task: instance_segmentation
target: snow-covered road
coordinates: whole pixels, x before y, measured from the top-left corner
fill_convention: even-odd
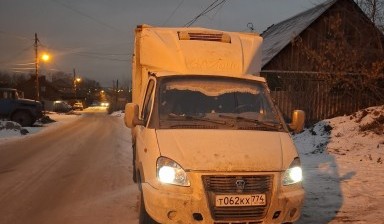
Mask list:
[[[59,127],[55,127],[53,131],[46,131],[14,141],[4,142],[0,145],[0,224],[7,224],[67,224],[71,223],[76,224],[133,223],[137,222],[137,214],[136,209],[138,189],[132,178],[130,139],[130,131],[122,123],[119,117],[110,116],[105,113],[86,113]]]

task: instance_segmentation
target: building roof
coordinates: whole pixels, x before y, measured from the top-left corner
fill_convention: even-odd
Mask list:
[[[297,36],[307,28],[318,18],[333,5],[339,0],[329,0],[312,8],[277,24],[274,24],[260,35],[264,38],[262,48],[262,67],[265,65],[273,58],[282,50]]]

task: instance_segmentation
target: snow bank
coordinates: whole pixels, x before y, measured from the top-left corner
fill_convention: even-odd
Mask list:
[[[381,223],[384,218],[384,214],[380,211],[384,205],[384,166],[383,162],[384,156],[384,105],[368,108],[357,112],[351,115],[338,117],[321,121],[300,133],[292,137],[299,151],[303,167],[304,177],[303,185],[306,192],[306,197],[301,218],[298,224],[311,223]]]
[[[317,123],[312,127],[299,134],[292,136],[301,154],[313,154],[327,152],[327,153],[343,155],[350,154],[348,155],[366,154],[373,150],[372,153],[377,152],[373,149],[377,149],[384,146],[384,105],[376,107],[371,107],[357,112],[351,115],[338,117],[321,121]],[[377,157],[380,162],[383,158]]]
[[[46,114],[49,118],[44,119],[44,123],[39,121],[35,123],[33,127],[21,127],[18,123],[10,121],[0,120],[0,143],[11,139],[16,139],[22,137],[26,137],[30,134],[46,131],[47,127],[59,126],[68,122],[73,121],[73,119],[79,117],[80,114],[76,113],[63,113],[47,112]]]

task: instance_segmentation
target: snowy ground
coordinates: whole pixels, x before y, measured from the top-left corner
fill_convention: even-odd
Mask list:
[[[304,184],[306,196],[301,220],[297,223],[384,223],[384,213],[380,212],[384,205],[384,123],[384,106],[368,108],[352,115],[344,116],[322,121],[301,133],[293,136],[299,151],[304,169]],[[67,115],[52,113],[50,117],[57,122],[46,124],[41,127],[32,127],[26,128],[30,134],[22,135],[17,129],[6,130],[4,127],[6,122],[0,120],[0,144],[5,141],[15,140],[27,137],[36,132],[53,131],[63,123],[72,121],[80,116],[80,113]],[[117,112],[111,116],[122,116]]]
[[[30,134],[43,132],[48,131],[53,131],[60,126],[68,122],[72,122],[72,121],[80,116],[85,113],[98,111],[102,111],[106,112],[106,107],[91,107],[82,111],[73,111],[66,113],[46,112],[46,115],[53,121],[42,124],[40,121],[35,123],[34,127],[22,127],[18,124],[14,122],[0,120],[0,143],[5,141],[14,140],[31,136]],[[24,130],[21,129],[25,129],[28,133],[23,135]]]
[[[16,123],[8,121],[0,121],[0,143],[5,141],[14,140],[21,138],[29,137],[31,134],[46,131],[53,131],[57,127],[67,122],[69,122],[81,115],[81,114],[75,112],[67,114],[63,113],[47,112],[46,115],[50,117],[53,121],[50,123],[43,124],[36,122],[34,127],[20,127],[20,125]],[[23,129],[29,132],[22,135]]]
[[[304,185],[306,192],[306,199],[300,223],[384,223],[384,213],[380,212],[384,205],[384,133],[384,105],[380,107],[367,108],[352,115],[339,117],[319,122],[311,128],[293,137],[299,151],[304,169]]]

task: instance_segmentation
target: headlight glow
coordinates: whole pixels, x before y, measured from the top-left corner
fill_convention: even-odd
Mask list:
[[[172,167],[164,166],[159,169],[158,174],[160,181],[164,183],[172,183],[174,181],[176,174],[175,170]]]
[[[291,168],[289,173],[290,179],[291,179],[295,182],[298,182],[302,180],[302,171],[301,167],[295,167]]]
[[[164,157],[160,157],[157,161],[157,174],[158,180],[162,183],[178,185],[183,186],[190,186],[190,183],[187,177],[187,173],[183,170],[181,166],[174,161],[168,158]]]
[[[303,178],[301,164],[300,165],[300,160],[298,157],[294,159],[289,168],[285,171],[283,179],[283,185],[289,185],[301,182]]]

